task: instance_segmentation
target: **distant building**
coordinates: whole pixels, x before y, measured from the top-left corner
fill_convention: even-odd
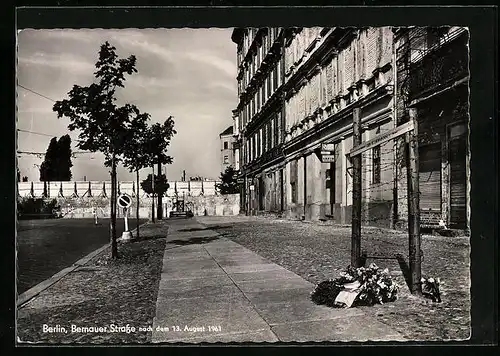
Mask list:
[[[234,141],[233,130],[233,124],[227,128],[220,134],[221,148],[221,172],[223,172],[230,166],[234,167],[235,163],[233,145]]]

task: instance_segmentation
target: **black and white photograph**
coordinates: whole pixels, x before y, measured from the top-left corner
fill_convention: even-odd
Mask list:
[[[132,344],[266,343],[463,341],[471,338],[471,190],[469,28],[444,23],[440,26],[326,27],[140,28],[19,29],[17,33],[16,78],[17,223],[16,250],[16,344],[45,344],[83,345]]]

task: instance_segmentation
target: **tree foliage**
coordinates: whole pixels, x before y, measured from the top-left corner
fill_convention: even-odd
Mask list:
[[[155,173],[154,178],[154,193],[162,196],[166,193],[170,186],[168,182],[165,174],[157,175]],[[148,174],[147,178],[141,182],[141,187],[146,193],[151,194],[153,193],[152,180],[152,174]]]
[[[94,73],[96,82],[84,87],[75,84],[68,94],[69,98],[56,102],[53,107],[59,118],[64,116],[70,119],[69,130],[79,130],[78,142],[77,147],[92,152],[102,152],[105,156],[105,166],[111,166],[112,158],[119,160],[119,155],[123,152],[131,123],[135,119],[141,114],[135,105],[127,104],[117,107],[115,94],[117,87],[124,87],[125,74],[131,75],[136,72],[136,58],[133,54],[127,58],[119,59],[116,53],[116,48],[106,42],[100,47],[99,58],[96,64],[97,69]]]
[[[221,183],[217,183],[216,187],[221,194],[234,194],[239,193],[239,185],[237,181],[237,176],[236,172],[232,166],[228,166],[224,172],[222,172],[220,177]]]
[[[44,160],[40,167],[40,181],[70,181],[72,177],[71,168],[73,165],[71,159],[72,154],[71,145],[71,139],[69,135],[64,135],[58,141],[56,137],[52,138],[47,149]]]
[[[177,132],[174,128],[174,121],[172,116],[170,116],[162,123],[156,123],[152,125],[147,132],[146,143],[143,153],[148,157],[150,165],[158,164],[170,164],[173,162],[173,158],[166,153],[171,139]]]

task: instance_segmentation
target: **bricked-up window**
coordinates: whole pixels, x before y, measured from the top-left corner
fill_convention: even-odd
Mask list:
[[[372,182],[375,183],[380,183],[381,175],[381,163],[380,150],[380,146],[377,146],[372,149]]]

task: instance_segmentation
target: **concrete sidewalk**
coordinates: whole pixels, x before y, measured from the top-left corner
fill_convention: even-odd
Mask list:
[[[169,221],[170,225],[156,307],[156,314],[153,324],[152,342],[183,342],[187,343],[210,342],[275,342],[342,341],[404,341],[402,336],[387,326],[373,319],[357,308],[338,309],[315,305],[309,298],[314,286],[308,281],[278,265],[268,261],[257,254],[230,240],[221,237],[193,219]]]

